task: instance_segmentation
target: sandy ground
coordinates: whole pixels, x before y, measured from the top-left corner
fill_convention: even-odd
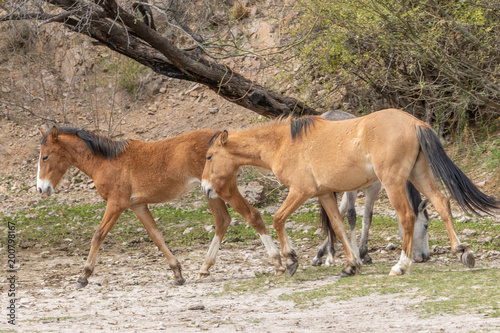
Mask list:
[[[383,333],[392,332],[462,332],[500,331],[500,318],[491,318],[479,315],[456,316],[444,314],[423,317],[409,308],[421,302],[423,298],[398,295],[374,295],[354,298],[348,301],[334,301],[332,297],[327,297],[305,309],[296,307],[292,301],[278,300],[280,294],[307,290],[336,282],[340,267],[332,267],[332,276],[316,281],[311,281],[284,287],[275,285],[272,281],[261,290],[253,292],[224,292],[224,284],[255,279],[255,274],[272,273],[264,248],[256,242],[249,251],[248,246],[223,246],[210,277],[196,283],[196,273],[207,249],[201,247],[189,249],[176,254],[183,265],[186,284],[179,287],[171,285],[172,274],[159,252],[150,244],[151,249],[135,251],[101,250],[95,273],[89,280],[89,285],[83,289],[75,289],[76,281],[84,261],[84,256],[70,256],[64,252],[46,250],[22,250],[17,254],[22,266],[17,273],[18,284],[17,323],[14,327],[2,321],[0,331],[12,329],[18,332],[79,332],[112,331],[133,332],[143,331],[190,332],[323,332],[328,331],[343,332],[347,331]],[[314,248],[299,248],[299,253],[307,256],[313,254]],[[2,305],[7,304],[6,290],[1,290]],[[308,265],[309,258],[301,258],[301,265]]]

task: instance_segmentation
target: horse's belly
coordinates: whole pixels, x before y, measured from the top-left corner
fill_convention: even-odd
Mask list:
[[[195,178],[188,178],[184,182],[172,181],[158,181],[146,187],[132,193],[131,202],[135,202],[139,201],[147,203],[161,203],[171,201],[191,191],[201,183],[199,179]]]
[[[336,192],[345,191],[351,191],[363,188],[378,180],[374,172],[371,164],[367,163],[354,166],[344,167],[334,167],[326,169],[318,170],[315,174],[316,183],[319,193],[332,191]]]

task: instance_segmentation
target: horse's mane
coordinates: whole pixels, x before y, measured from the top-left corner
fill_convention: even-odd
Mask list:
[[[102,156],[108,159],[114,158],[116,157],[125,151],[129,143],[129,140],[123,140],[117,141],[91,133],[83,129],[76,128],[70,127],[58,127],[57,129],[60,134],[70,134],[75,135],[82,139],[90,151],[94,154]],[[45,144],[50,131],[43,136],[42,140],[42,144]]]
[[[314,129],[315,123],[319,118],[318,116],[303,116],[305,117],[295,118],[291,118],[290,121],[290,128],[291,132],[292,140],[296,139],[301,139],[304,134],[304,137],[312,126]]]
[[[311,116],[295,117],[291,115],[283,115],[268,123],[256,125],[254,128],[269,127],[290,123],[290,128],[292,140],[296,139],[300,139],[307,134],[311,127],[314,128],[316,121],[321,121],[326,119],[319,116]],[[213,145],[215,139],[222,131],[216,131],[209,143],[209,147]]]

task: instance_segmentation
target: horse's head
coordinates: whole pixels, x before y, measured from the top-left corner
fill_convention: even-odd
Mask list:
[[[233,160],[227,150],[228,132],[224,131],[215,134],[210,143],[210,145],[206,155],[206,162],[202,177],[202,188],[205,195],[210,198],[213,199],[217,198],[226,188],[231,183],[230,181],[234,178],[238,168],[232,161]]]
[[[40,131],[42,136],[38,166],[37,179],[37,189],[39,193],[49,195],[53,193],[55,188],[70,165],[60,144],[60,140],[58,138],[58,130],[55,126],[48,132]]]

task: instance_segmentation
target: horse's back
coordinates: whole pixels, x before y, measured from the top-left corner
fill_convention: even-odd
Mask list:
[[[387,109],[361,117],[338,121],[321,120],[316,123],[314,134],[310,133],[307,140],[303,142],[300,148],[306,161],[310,161],[309,168],[317,184],[336,184],[332,189],[342,191],[359,189],[368,185],[379,179],[378,170],[390,168],[399,169],[411,169],[417,157],[419,150],[419,145],[416,135],[415,127],[419,120],[403,111],[392,109]]]

